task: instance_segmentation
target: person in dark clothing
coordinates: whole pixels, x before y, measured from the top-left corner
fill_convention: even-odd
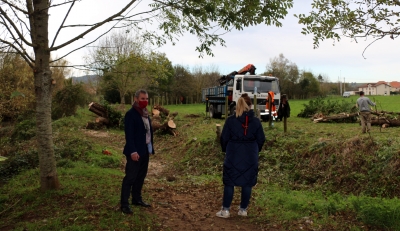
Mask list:
[[[148,103],[148,93],[144,90],[138,90],[135,94],[134,103],[132,107],[125,115],[124,121],[125,125],[125,136],[126,142],[123,153],[126,157],[125,176],[122,181],[121,196],[121,211],[126,214],[133,214],[129,204],[130,193],[132,197],[132,204],[137,206],[150,207],[150,205],[142,200],[141,192],[145,177],[146,177],[148,168],[150,154],[154,154],[153,141],[153,134],[150,119],[146,108]]]
[[[282,118],[286,117],[287,118],[291,117],[290,116],[290,106],[288,101],[287,98],[286,94],[283,94],[281,97],[281,98],[278,110],[278,116],[277,121],[282,121]]]
[[[220,140],[221,142],[222,151],[226,153],[223,168],[223,176],[224,190],[222,208],[215,216],[226,218],[230,217],[230,208],[234,192],[234,186],[241,186],[241,201],[238,215],[243,216],[247,216],[247,210],[251,195],[252,187],[256,185],[258,172],[258,155],[265,141],[265,136],[261,122],[258,118],[254,116],[254,112],[246,102],[245,98],[240,97],[236,107],[236,115],[228,117],[223,129]],[[251,101],[249,101],[251,107]]]

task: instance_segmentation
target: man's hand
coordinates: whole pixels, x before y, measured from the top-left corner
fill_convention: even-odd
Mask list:
[[[139,155],[137,152],[131,154],[131,159],[134,161],[139,161],[140,156]]]

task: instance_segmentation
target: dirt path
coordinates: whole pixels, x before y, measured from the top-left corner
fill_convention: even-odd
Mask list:
[[[195,185],[189,182],[182,180],[179,176],[175,178],[175,173],[170,171],[168,165],[173,164],[163,159],[162,153],[150,157],[149,171],[144,184],[143,194],[145,199],[152,204],[152,208],[144,208],[142,209],[158,216],[161,230],[233,230],[279,230],[270,225],[258,225],[254,222],[251,222],[252,217],[241,217],[237,215],[237,209],[239,202],[236,197],[231,207],[231,218],[225,219],[216,217],[215,214],[220,208],[222,199],[222,184],[217,184]],[[102,142],[109,143],[116,148],[118,147],[122,150],[124,140],[120,136],[101,131],[86,131],[86,135],[102,140]],[[250,209],[249,214],[253,213]]]
[[[167,163],[161,159],[162,158],[156,155],[150,159],[149,172],[144,187],[145,192],[152,200],[152,208],[149,209],[150,212],[155,214],[160,218],[159,222],[163,230],[257,230],[277,230],[272,227],[268,228],[250,222],[252,217],[241,217],[237,215],[238,202],[232,204],[231,217],[226,219],[216,217],[215,214],[221,206],[222,194],[222,185],[218,184],[196,185],[186,182],[175,176],[173,172],[168,172],[164,167]]]

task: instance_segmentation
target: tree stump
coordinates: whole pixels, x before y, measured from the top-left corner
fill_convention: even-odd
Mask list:
[[[219,142],[220,142],[221,132],[221,125],[220,124],[216,124],[216,133],[217,137],[216,135],[216,141]]]

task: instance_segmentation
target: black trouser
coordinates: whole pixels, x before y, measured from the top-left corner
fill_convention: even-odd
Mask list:
[[[133,161],[130,156],[127,156],[127,162],[125,168],[125,176],[122,181],[121,198],[121,207],[129,207],[129,199],[130,193],[132,196],[132,202],[137,202],[142,200],[141,193],[142,188],[145,178],[147,174],[149,161],[149,154],[140,155],[139,161]]]

